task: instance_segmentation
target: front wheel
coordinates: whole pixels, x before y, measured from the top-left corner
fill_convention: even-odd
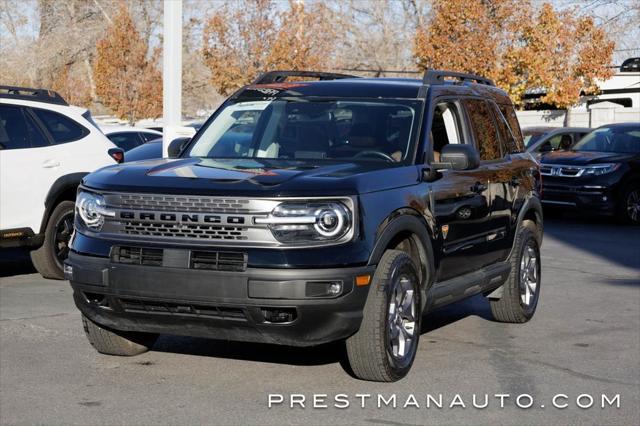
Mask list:
[[[157,334],[137,332],[128,332],[112,330],[97,324],[92,321],[83,314],[82,319],[83,327],[88,340],[91,344],[98,352],[109,355],[126,356],[134,356],[148,351],[153,345],[158,338]]]
[[[534,223],[528,220],[523,222],[516,237],[515,247],[511,257],[511,271],[509,277],[502,287],[502,294],[499,300],[490,300],[491,311],[495,319],[501,322],[514,323],[523,323],[529,321],[533,316],[536,310],[540,294],[541,274],[540,252],[538,238],[536,238],[537,230]]]
[[[624,222],[635,225],[640,225],[640,183],[633,183],[624,188],[620,202],[619,211],[619,215]]]
[[[388,250],[383,256],[376,270],[364,309],[360,330],[346,341],[347,354],[350,366],[355,376],[364,380],[387,382],[397,381],[408,373],[414,361],[419,341],[421,320],[420,285],[416,267],[411,259],[405,252],[397,250]]]
[[[69,242],[73,231],[74,221],[74,201],[61,201],[53,210],[47,222],[45,230],[43,245],[38,249],[31,252],[31,259],[33,264],[36,269],[44,278],[59,279],[64,279],[63,266],[64,260],[67,258],[69,250]]]

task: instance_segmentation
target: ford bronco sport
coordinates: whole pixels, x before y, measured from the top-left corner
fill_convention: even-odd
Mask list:
[[[394,382],[407,374],[415,358],[424,313],[478,293],[487,296],[496,320],[520,324],[533,317],[540,294],[540,247],[543,227],[537,164],[523,150],[520,130],[510,99],[489,80],[478,76],[431,70],[421,79],[371,79],[316,72],[269,72],[228,98],[190,141],[176,140],[169,145],[169,158],[108,166],[85,177],[78,192],[74,235],[65,267],[89,342],[101,353],[132,356],[148,349],[160,333],[303,346],[345,339],[350,368],[359,379]]]

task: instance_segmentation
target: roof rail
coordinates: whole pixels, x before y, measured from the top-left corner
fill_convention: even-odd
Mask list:
[[[309,71],[270,71],[260,75],[252,84],[265,84],[280,83],[285,81],[290,77],[303,77],[316,78],[319,80],[333,80],[349,78],[357,78],[357,76],[345,74],[321,72]]]
[[[477,75],[448,71],[438,70],[428,70],[424,73],[423,84],[428,85],[444,84],[445,78],[451,78],[460,80],[462,82],[473,82],[478,84],[482,84],[490,86],[495,86],[495,83],[490,79]]]
[[[56,92],[51,90],[43,89],[9,86],[0,85],[0,98],[4,98],[25,100],[49,103],[68,106],[68,103]]]

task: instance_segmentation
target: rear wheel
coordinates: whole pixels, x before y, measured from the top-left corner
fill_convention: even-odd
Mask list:
[[[511,272],[507,281],[503,284],[501,297],[497,300],[490,300],[491,311],[495,319],[502,322],[515,323],[524,323],[531,319],[535,312],[540,294],[541,272],[539,244],[536,234],[536,228],[534,223],[528,220],[523,222],[518,233],[514,250],[511,259]]]
[[[44,278],[59,279],[64,279],[63,266],[64,260],[68,257],[69,247],[69,242],[73,231],[74,213],[74,201],[61,201],[53,210],[48,220],[46,225],[43,245],[38,249],[31,252],[31,259],[33,264],[36,269]]]
[[[104,354],[122,356],[134,356],[148,351],[153,345],[158,338],[157,334],[137,332],[128,332],[113,330],[100,326],[89,319],[84,315],[82,315],[82,320],[85,333],[92,346],[99,352]]]
[[[346,344],[349,363],[356,377],[366,380],[386,382],[397,381],[406,375],[412,366],[416,354],[420,333],[421,318],[419,277],[416,267],[410,257],[405,252],[397,250],[388,250],[383,256],[376,270],[365,306],[362,324],[358,332],[348,339]]]

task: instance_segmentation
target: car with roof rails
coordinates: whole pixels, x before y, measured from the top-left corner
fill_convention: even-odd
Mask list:
[[[523,323],[533,318],[540,295],[541,275],[540,252],[543,230],[538,163],[524,150],[519,125],[510,98],[488,79],[475,75],[428,69],[422,79],[366,78],[322,72],[278,71],[266,73],[228,98],[192,139],[175,139],[168,147],[169,158],[135,162],[104,168],[85,177],[77,195],[76,231],[65,267],[89,342],[102,354],[134,356],[151,348],[160,333],[297,346],[309,346],[344,340],[350,369],[357,378],[375,381],[396,381],[408,374],[416,355],[425,313],[476,294],[485,295],[498,322]]]
[[[97,127],[87,109],[69,105],[58,93],[49,90],[0,85],[0,248],[21,246],[31,249],[31,258],[36,269],[45,278],[63,279],[63,264],[68,252],[68,243],[73,230],[74,202],[78,185],[83,177],[93,170],[115,163],[107,151],[115,147]]]
[[[569,150],[562,152],[553,152],[542,156],[540,172],[543,177],[543,192],[542,201],[545,206],[551,208],[577,211],[582,213],[617,217],[620,222],[640,226],[640,123],[617,123],[602,126],[591,132]]]

